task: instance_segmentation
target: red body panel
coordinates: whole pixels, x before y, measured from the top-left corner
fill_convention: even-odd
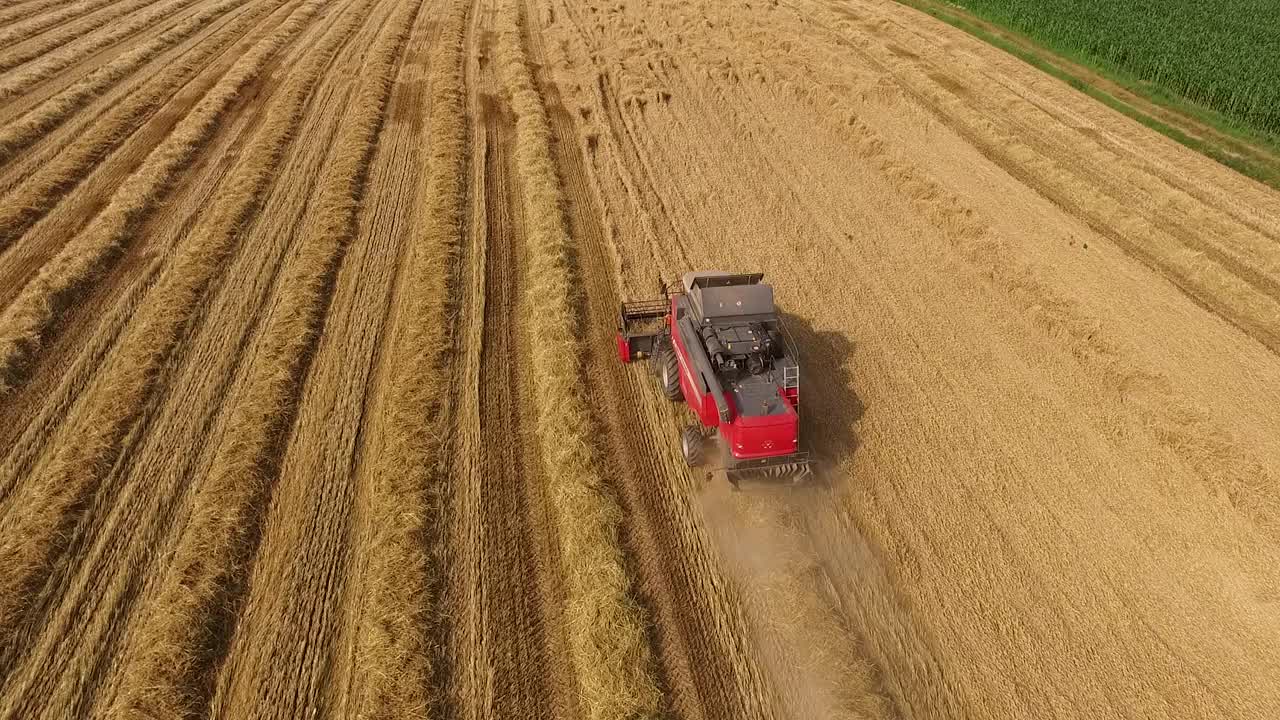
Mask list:
[[[722,425],[720,429],[721,434],[733,456],[740,459],[755,459],[795,453],[798,449],[798,415],[788,406],[788,412],[782,415],[762,416],[755,417],[739,416],[736,422]]]
[[[715,401],[710,392],[704,392],[696,378],[692,361],[675,325],[670,320],[676,310],[674,298],[668,320],[680,370],[680,386],[686,401],[704,426],[717,427],[732,456],[739,459],[755,459],[793,454],[798,450],[799,417],[795,407],[794,389],[785,392],[786,410],[784,414],[764,416],[741,416],[732,393],[724,392],[724,400],[730,410],[728,420],[722,422]]]

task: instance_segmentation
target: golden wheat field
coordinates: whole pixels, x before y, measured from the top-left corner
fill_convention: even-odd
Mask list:
[[[1011,57],[917,11],[883,0],[4,0],[0,5],[0,718],[314,718],[822,720],[1280,718],[1280,195],[1170,141]],[[619,300],[653,296],[660,280],[703,267],[766,273],[803,355],[806,435],[820,465],[809,484],[733,492],[715,473],[685,468],[675,437],[688,411],[663,399],[645,368],[618,363],[613,342]]]

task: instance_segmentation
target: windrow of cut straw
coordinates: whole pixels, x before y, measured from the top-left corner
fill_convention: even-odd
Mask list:
[[[179,59],[171,63],[99,117],[90,119],[77,128],[73,138],[13,186],[5,188],[0,203],[0,251],[4,250],[92,172],[94,166],[133,134],[146,120],[162,110],[173,96],[183,90],[206,69],[207,65],[226,53],[228,45],[238,45],[244,33],[244,27],[229,28],[223,27]],[[251,53],[255,51],[246,47],[236,53]]]
[[[87,390],[72,444],[63,445],[49,461],[31,468],[31,481],[23,483],[11,501],[24,512],[5,515],[0,523],[0,593],[0,636],[10,631],[30,602],[29,589],[47,575],[59,532],[82,499],[114,463],[120,445],[147,398],[162,363],[212,277],[273,173],[298,121],[311,85],[329,58],[318,52],[301,68],[270,112],[215,204],[188,235],[123,334],[95,384]],[[291,17],[266,44],[279,47],[278,40],[296,35],[325,1],[315,0]],[[7,479],[16,469],[6,464],[0,471]],[[330,57],[343,38],[340,34],[331,43]]]
[[[45,30],[56,25],[79,24],[76,17],[84,17],[119,0],[92,0],[88,2],[64,2],[65,7],[47,14],[18,19],[13,25],[0,32],[0,47],[8,48]]]
[[[119,55],[82,77],[0,129],[0,161],[6,160],[55,128],[74,112],[153,58],[208,26],[211,21],[237,7],[244,4],[247,0],[224,0],[187,19],[135,48]],[[266,12],[268,5],[255,3],[250,10],[243,14],[233,24],[239,35]]]
[[[40,13],[56,8],[61,5],[66,5],[76,0],[29,0],[24,3],[15,3],[5,10],[0,12],[0,26],[25,21]]]
[[[145,160],[139,168],[120,185],[105,208],[80,234],[69,240],[20,292],[11,304],[0,313],[0,396],[12,389],[6,379],[13,376],[19,367],[40,345],[43,334],[64,298],[101,270],[105,259],[131,237],[139,222],[162,199],[171,182],[213,135],[220,120],[239,97],[241,90],[257,78],[275,56],[309,19],[317,8],[310,5],[289,19],[266,42],[261,43],[240,59]]]
[[[357,718],[428,718],[433,702],[434,667],[430,633],[439,572],[431,567],[433,546],[430,538],[445,475],[449,420],[449,360],[454,312],[451,299],[466,198],[466,120],[464,102],[464,47],[469,1],[453,0],[442,20],[430,66],[430,149],[427,161],[422,231],[406,252],[406,267],[401,270],[382,368],[387,377],[367,465],[362,513],[371,534],[366,552],[369,562],[365,608],[357,639]]]
[[[563,552],[564,576],[568,596],[564,617],[584,711],[591,720],[615,720],[657,716],[659,699],[641,611],[632,598],[619,537],[620,509],[601,481],[591,445],[588,408],[579,391],[579,341],[571,296],[574,279],[569,257],[571,245],[562,210],[562,193],[550,149],[551,131],[545,109],[525,57],[519,6],[508,0],[501,15],[499,61],[516,116],[516,159],[523,203],[526,208],[530,306],[537,309],[529,317],[533,371],[537,389],[536,428]]]
[[[281,444],[287,436],[306,363],[327,306],[332,278],[354,229],[367,169],[382,122],[396,63],[420,2],[397,3],[394,13],[368,53],[361,74],[363,85],[350,103],[303,227],[299,229],[299,245],[287,262],[277,286],[274,305],[262,324],[254,365],[230,404],[226,424],[230,429],[215,452],[208,477],[199,480],[190,517],[151,612],[139,627],[140,651],[130,660],[118,716],[177,717],[205,699],[196,696],[209,659],[204,657],[226,628],[244,581],[258,526],[265,510]],[[368,6],[348,10],[334,39],[346,37],[374,14]]]
[[[172,0],[167,4],[156,5],[125,20],[114,23],[106,31],[89,35],[77,41],[63,45],[50,45],[49,50],[40,54],[35,61],[5,76],[0,82],[0,100],[19,95],[77,62],[172,15],[185,9],[196,0]]]
[[[106,7],[102,13],[83,12],[83,6],[73,6],[54,15],[37,18],[30,22],[15,26],[0,34],[0,47],[9,48],[8,52],[0,53],[0,71],[9,70],[52,50],[66,46],[81,36],[112,23],[119,18],[147,6],[151,0],[129,0],[113,5],[109,3],[95,3],[95,9]],[[29,45],[22,45],[23,41],[34,37],[36,41]],[[78,13],[83,13],[79,19],[68,21]],[[54,28],[46,34],[38,34],[49,28]],[[55,20],[55,15],[63,18]]]

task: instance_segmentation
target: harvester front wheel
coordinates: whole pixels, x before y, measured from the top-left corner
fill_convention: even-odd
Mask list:
[[[691,467],[696,466],[701,460],[702,453],[703,435],[696,426],[688,426],[683,431],[681,437],[681,448],[682,454],[687,464]]]
[[[678,360],[674,351],[669,347],[663,347],[655,359],[657,364],[658,378],[664,395],[671,401],[678,401],[682,399],[682,393],[679,380],[679,369]]]

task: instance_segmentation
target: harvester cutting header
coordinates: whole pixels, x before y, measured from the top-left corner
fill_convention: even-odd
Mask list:
[[[685,400],[700,421],[681,432],[681,451],[689,466],[700,464],[704,439],[709,434],[715,436],[725,470],[732,483],[751,476],[800,479],[809,473],[810,457],[799,444],[799,390],[800,368],[796,351],[775,308],[772,287],[763,283],[762,273],[736,274],[703,271],[685,274],[680,289],[663,288],[664,298],[622,303],[617,349],[623,363],[650,357],[663,393],[673,401]]]

